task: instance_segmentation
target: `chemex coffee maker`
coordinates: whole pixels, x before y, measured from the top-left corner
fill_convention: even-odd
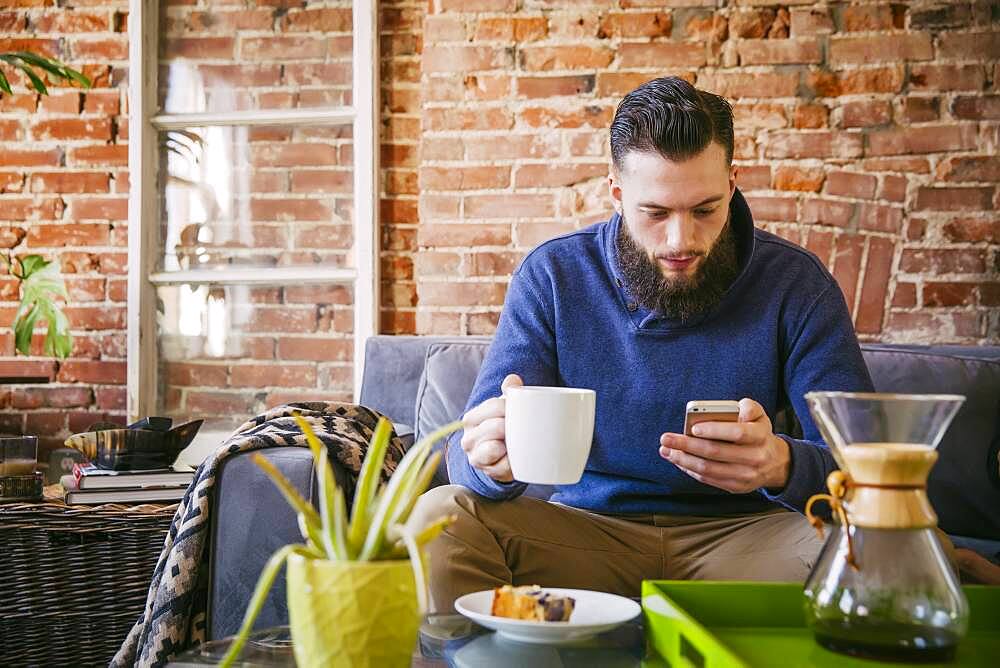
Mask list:
[[[964,400],[963,396],[822,392],[806,394],[810,411],[841,469],[828,476],[829,494],[814,495],[806,506],[806,515],[822,534],[823,523],[810,511],[817,500],[829,502],[836,522],[805,585],[805,617],[817,641],[829,650],[874,659],[922,662],[951,660],[968,627],[969,607],[936,533],[937,518],[926,495],[927,477],[937,458],[936,447]]]
[[[40,500],[43,492],[43,474],[37,470],[37,436],[18,436],[0,436],[0,502]]]

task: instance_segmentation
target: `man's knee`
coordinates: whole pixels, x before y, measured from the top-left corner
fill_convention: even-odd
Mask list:
[[[411,527],[418,530],[442,517],[457,514],[461,509],[469,507],[469,503],[474,503],[476,495],[464,486],[451,484],[437,487],[429,490],[420,497],[415,505],[408,522]]]

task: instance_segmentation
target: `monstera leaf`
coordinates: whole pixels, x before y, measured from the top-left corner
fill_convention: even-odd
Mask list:
[[[46,261],[41,255],[28,255],[21,258],[5,259],[10,273],[21,281],[21,302],[14,319],[15,349],[25,355],[29,355],[32,335],[36,323],[41,320],[47,322],[47,330],[44,342],[44,354],[62,359],[68,357],[72,349],[72,339],[69,322],[57,299],[68,298],[66,287],[58,272],[58,265],[51,261]],[[20,272],[15,266],[20,265]]]

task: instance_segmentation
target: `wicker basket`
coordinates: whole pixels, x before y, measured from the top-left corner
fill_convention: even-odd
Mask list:
[[[0,666],[106,666],[142,612],[147,590],[177,505],[140,505],[68,506],[60,502],[0,504],[0,657]]]

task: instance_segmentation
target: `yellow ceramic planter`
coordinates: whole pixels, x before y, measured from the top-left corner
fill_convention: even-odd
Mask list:
[[[344,668],[408,667],[416,644],[420,623],[414,578],[409,561],[346,562],[309,559],[293,553],[287,562],[287,587],[290,624],[296,661],[299,668]]]

